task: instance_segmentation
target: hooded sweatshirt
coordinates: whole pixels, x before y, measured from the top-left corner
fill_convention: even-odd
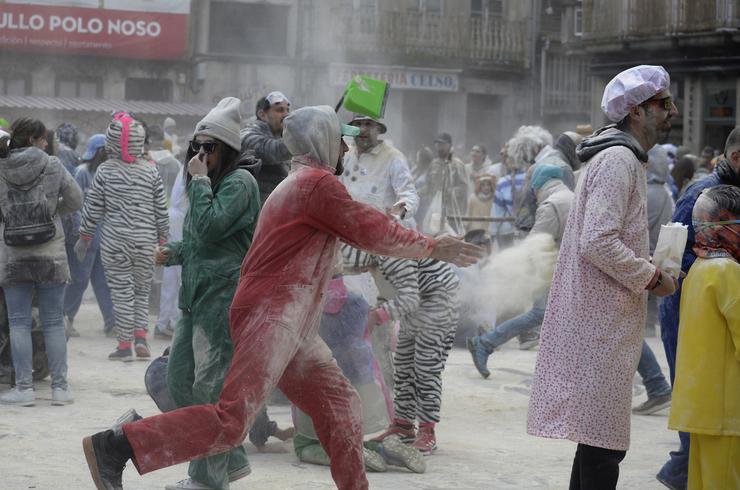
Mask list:
[[[103,246],[125,243],[141,246],[154,246],[157,242],[163,243],[167,240],[169,229],[165,193],[161,178],[155,165],[141,158],[144,152],[144,130],[142,125],[125,113],[117,113],[110,125],[106,135],[106,149],[109,159],[100,165],[94,177],[92,186],[86,196],[80,228],[80,236],[84,239],[92,239],[97,226],[105,220],[102,240]]]
[[[270,297],[269,290],[262,290],[261,277],[271,286],[304,284],[318,299],[327,284],[336,261],[337,237],[357,248],[369,250],[382,255],[402,255],[408,258],[422,258],[428,256],[435,242],[413,231],[409,230],[370,207],[354,201],[333,174],[340,156],[340,126],[335,112],[329,105],[299,109],[286,117],[283,141],[293,156],[291,173],[273,192],[265,203],[256,229],[253,243],[242,266],[242,279],[232,304],[233,308],[246,304],[253,304],[264,296]],[[321,310],[310,302],[299,305],[307,310],[305,318],[310,318]],[[271,300],[278,304],[283,298],[275,297]]]
[[[60,216],[68,215],[80,209],[83,202],[83,194],[78,185],[56,157],[49,156],[37,147],[28,147],[11,151],[6,159],[0,159],[0,196],[6,196],[8,192],[8,183],[18,186],[25,186],[36,180],[44,170],[43,183],[46,190],[46,195],[57,233],[53,239],[43,244],[28,246],[8,246],[0,239],[0,284],[5,285],[34,282],[38,283],[55,284],[67,282],[70,278],[64,242],[65,237]],[[0,231],[4,231],[4,221],[0,226]]]
[[[648,159],[647,155],[635,138],[631,135],[616,128],[616,125],[608,125],[598,130],[592,135],[584,139],[576,149],[576,155],[581,162],[585,163],[598,153],[608,148],[616,146],[626,146],[641,162],[646,162]]]

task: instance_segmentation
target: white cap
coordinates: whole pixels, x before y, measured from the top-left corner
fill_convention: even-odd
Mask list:
[[[285,102],[289,105],[291,104],[289,99],[280,91],[272,91],[265,97],[269,104],[271,106],[278,103]]]
[[[620,73],[609,82],[605,88],[601,104],[601,108],[609,120],[613,122],[619,122],[628,114],[630,109],[641,104],[662,91],[668,89],[670,85],[670,78],[663,66],[641,65],[626,70]]]

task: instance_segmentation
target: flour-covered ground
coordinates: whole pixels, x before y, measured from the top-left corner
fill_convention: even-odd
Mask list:
[[[473,368],[467,350],[455,349],[451,354],[444,377],[443,421],[438,427],[439,451],[427,458],[428,472],[419,476],[397,468],[384,474],[369,474],[371,487],[381,489],[500,489],[567,488],[575,444],[565,441],[538,439],[525,434],[526,411],[536,353],[518,351],[515,341],[491,357],[492,377],[484,381]],[[93,487],[81,448],[81,438],[109,426],[124,409],[134,407],[143,415],[156,414],[156,407],[146,394],[143,378],[147,362],[114,363],[105,359],[114,346],[114,340],[104,338],[97,308],[93,303],[85,303],[75,325],[83,336],[69,341],[69,377],[77,402],[67,407],[51,407],[49,380],[38,383],[36,407],[27,408],[0,406],[0,490],[38,489],[88,489]],[[299,463],[289,443],[271,440],[268,453],[257,453],[254,447],[247,443],[253,471],[249,477],[232,484],[231,489],[334,489],[328,468]],[[676,434],[666,430],[667,412],[651,416],[632,416],[632,447],[621,467],[620,489],[661,489],[653,477],[677,442]],[[124,487],[138,490],[163,489],[165,485],[186,477],[186,464],[140,476],[130,464],[124,473]],[[290,422],[288,406],[272,406],[269,414],[283,426]],[[649,338],[649,342],[666,371],[664,355],[658,338]],[[154,353],[160,353],[168,344],[155,339],[151,343]],[[635,405],[644,400],[644,390],[634,398]]]

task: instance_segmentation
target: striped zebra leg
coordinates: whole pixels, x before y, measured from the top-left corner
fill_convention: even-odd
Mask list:
[[[106,280],[110,289],[116,321],[117,337],[119,342],[132,342],[135,323],[134,322],[134,276],[132,255],[125,247],[116,247],[104,242],[101,247],[101,254],[103,261]]]
[[[416,418],[416,388],[415,349],[416,339],[412,328],[404,318],[402,321],[395,353],[393,359],[393,363],[395,371],[394,376],[394,417],[398,419],[408,420],[413,422]]]
[[[154,268],[153,255],[153,246],[135,247],[133,259],[134,305],[134,328],[137,330],[142,329],[148,332],[149,314],[149,299]]]
[[[442,376],[448,356],[453,344],[458,321],[457,310],[449,297],[429,298],[433,305],[422,303],[422,307],[418,310],[411,322],[418,322],[417,327],[414,362],[416,385],[416,400],[417,406],[416,417],[420,423],[438,423],[442,396]]]

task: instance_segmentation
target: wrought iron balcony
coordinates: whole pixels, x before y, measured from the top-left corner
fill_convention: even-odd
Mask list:
[[[355,58],[364,56],[402,62],[404,58],[424,59],[449,64],[452,59],[465,64],[490,65],[508,65],[519,68],[528,67],[527,40],[528,25],[524,22],[510,22],[494,17],[487,18],[461,15],[447,15],[414,11],[391,11],[355,9],[344,1],[331,11],[334,22],[328,27],[324,18],[313,18],[313,31],[309,37],[314,43],[314,52],[323,52],[329,55],[340,50],[344,56]]]
[[[709,33],[729,29],[738,29],[740,25],[740,0],[583,0],[584,41],[606,41],[611,39],[663,37],[672,35]]]

